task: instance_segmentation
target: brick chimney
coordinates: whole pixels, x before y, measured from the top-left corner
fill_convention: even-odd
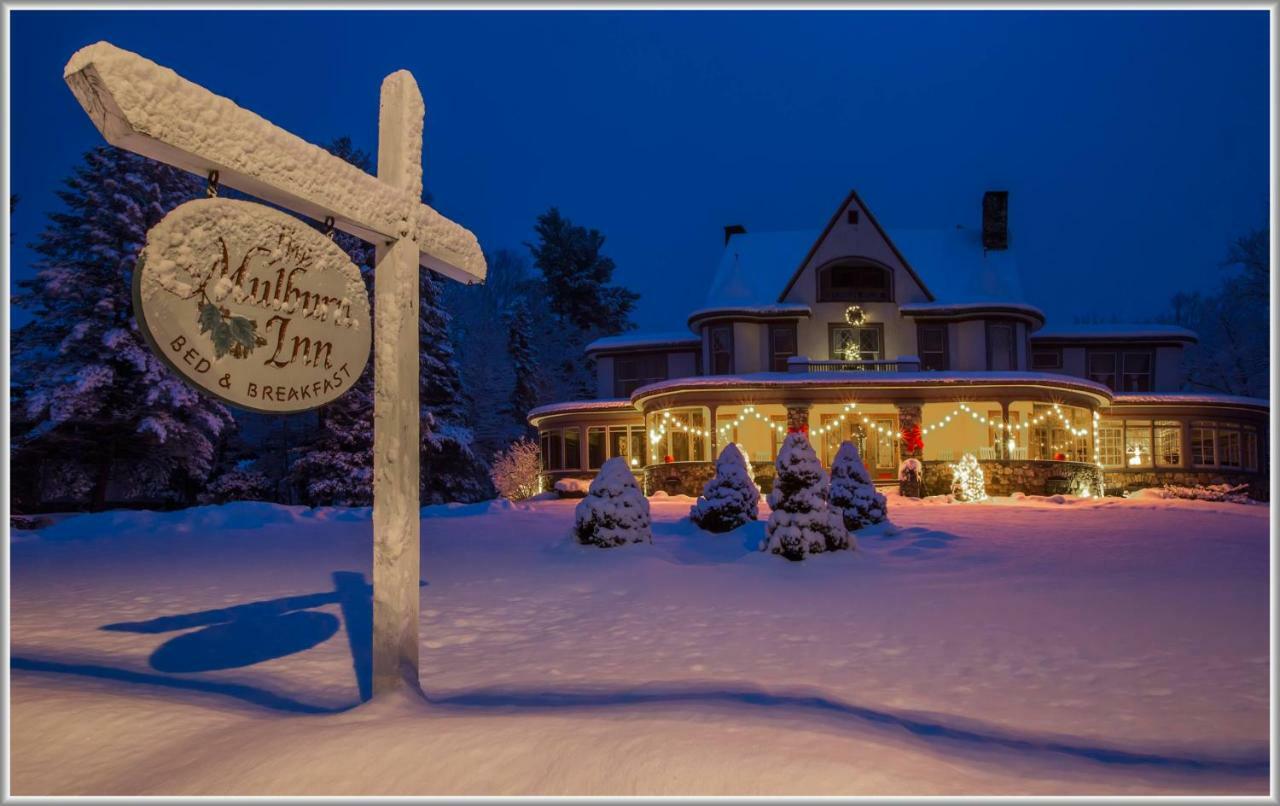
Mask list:
[[[734,224],[736,225],[728,225],[724,226],[724,243],[727,245],[733,236],[739,234],[746,234],[746,226]]]
[[[1008,215],[1008,191],[986,191],[983,196],[982,239],[984,250],[1004,250],[1008,248],[1009,242]]]

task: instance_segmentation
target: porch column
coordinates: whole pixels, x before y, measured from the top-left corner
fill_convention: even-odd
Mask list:
[[[714,404],[708,404],[708,409],[710,437],[709,444],[711,454],[710,460],[714,462],[718,457],[719,453],[718,430],[717,416],[718,406]]]
[[[808,434],[810,405],[808,403],[802,404],[797,404],[785,403],[787,420],[786,424],[788,433],[795,431],[802,431]]]
[[[1009,430],[1009,413],[1010,401],[1006,400],[1000,400],[1002,424],[1003,424],[998,440],[999,444],[998,451],[998,455],[1002,457],[1006,466],[1011,458],[1011,452],[1009,448],[1009,441],[1011,434]]]
[[[896,404],[898,414],[900,434],[905,432],[913,426],[919,427],[922,423],[922,411],[923,401],[907,401]],[[900,456],[899,463],[909,458],[923,459],[922,450],[908,451],[905,440],[899,438],[898,443]]]

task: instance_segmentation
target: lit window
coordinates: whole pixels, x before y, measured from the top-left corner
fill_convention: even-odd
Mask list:
[[[1155,427],[1155,463],[1160,466],[1179,466],[1181,462],[1181,425],[1177,422],[1156,422]]]

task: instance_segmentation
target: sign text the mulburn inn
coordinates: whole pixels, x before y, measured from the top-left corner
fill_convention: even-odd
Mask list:
[[[210,198],[184,203],[150,230],[134,280],[135,309],[143,330],[156,350],[187,380],[233,405],[265,412],[286,413],[314,408],[335,399],[349,389],[363,371],[372,342],[368,294],[358,269],[334,242],[301,221],[262,205],[227,199]]]

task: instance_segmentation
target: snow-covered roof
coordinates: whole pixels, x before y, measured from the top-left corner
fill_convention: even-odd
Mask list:
[[[885,227],[885,232],[939,303],[1026,303],[1013,249],[984,251],[980,229],[968,227],[921,229]],[[735,234],[725,247],[704,303],[705,308],[760,306],[774,304],[821,234],[823,230],[795,230]]]
[[[911,372],[818,372],[814,373],[766,372],[729,375],[694,376],[660,381],[643,386],[633,392],[633,399],[677,389],[700,388],[712,389],[748,386],[757,388],[855,386],[936,386],[993,385],[1015,383],[1051,383],[1056,386],[1072,388],[1097,394],[1111,400],[1113,394],[1109,387],[1087,379],[1059,374],[1038,372],[1008,372],[915,371]]]
[[[763,305],[743,305],[708,307],[697,309],[688,316],[688,320],[691,324],[697,320],[718,316],[797,317],[806,317],[811,315],[812,311],[809,305],[799,303],[776,303]]]
[[[1195,332],[1181,326],[1147,323],[1103,323],[1101,324],[1084,324],[1050,328],[1036,333],[1033,338],[1039,340],[1049,339],[1062,340],[1132,340],[1136,339],[1159,340],[1175,340],[1197,342],[1199,338]]]
[[[885,231],[938,303],[1026,303],[1014,248],[988,251],[983,248],[980,228],[955,226],[948,228],[924,229],[898,228],[886,226]]]
[[[1112,405],[1210,405],[1241,406],[1269,410],[1269,401],[1265,399],[1214,393],[1148,393],[1132,394],[1115,394]]]
[[[705,300],[704,308],[751,307],[775,304],[779,295],[821,233],[820,229],[809,230],[781,231],[735,234],[726,245]]]
[[[630,333],[596,339],[584,348],[587,353],[611,350],[620,350],[675,346],[692,346],[700,344],[700,338],[685,331],[672,331],[668,332]]]
[[[536,407],[528,413],[527,419],[531,421],[538,418],[560,413],[573,412],[596,411],[596,412],[634,410],[633,405],[629,399],[620,398],[599,399],[559,402]]]
[[[1043,323],[1045,318],[1044,313],[1037,307],[1029,304],[1013,302],[974,302],[964,303],[931,302],[927,303],[907,303],[899,306],[900,312],[905,315],[935,315],[960,314],[981,311],[1002,311],[1019,312],[1031,317],[1040,319]]]

